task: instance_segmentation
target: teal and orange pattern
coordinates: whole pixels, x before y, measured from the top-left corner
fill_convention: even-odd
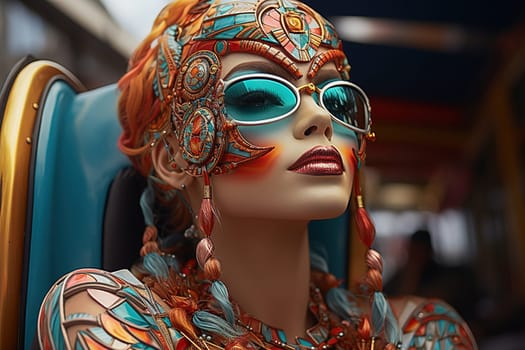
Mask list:
[[[447,304],[439,300],[427,300],[415,309],[405,323],[402,329],[403,333],[403,348],[409,350],[421,350],[434,349],[432,350],[476,349],[474,339],[468,327],[459,315]]]
[[[261,41],[280,48],[289,54],[295,60],[301,62],[308,62],[313,58],[321,46],[331,49],[341,49],[341,43],[335,32],[333,25],[317,14],[306,5],[288,0],[277,0],[271,1],[249,0],[233,1],[224,1],[214,6],[214,11],[209,11],[204,19],[201,32],[193,39],[197,41],[202,40],[208,41],[213,40],[248,40]]]
[[[189,343],[182,333],[173,328],[164,309],[153,297],[150,291],[127,271],[112,273],[94,269],[81,269],[71,273],[58,282],[50,291],[46,297],[40,311],[38,328],[40,345],[42,349],[175,349],[189,349]],[[98,314],[94,314],[82,312],[68,312],[66,301],[79,293],[87,293],[92,300],[98,304],[103,311]],[[78,327],[74,343],[71,343],[67,335],[72,327]]]
[[[169,26],[158,40],[157,64],[152,88],[156,96],[171,109],[171,122],[179,132],[176,136],[188,166],[183,170],[194,176],[201,176],[205,172],[212,174],[226,173],[243,163],[260,157],[271,151],[272,147],[260,147],[249,142],[240,134],[236,125],[232,124],[223,110],[220,81],[221,58],[230,53],[239,52],[261,56],[288,70],[296,79],[303,75],[297,64],[311,62],[309,76],[313,76],[322,65],[328,61],[334,62],[344,78],[348,78],[349,65],[333,25],[308,6],[293,0],[234,0],[212,1],[202,0],[192,11],[187,24]],[[157,131],[169,124],[165,112],[161,118],[152,124],[149,131]]]
[[[168,349],[172,350],[193,349],[224,349],[228,340],[223,337],[198,330],[196,336],[187,335],[170,321],[168,306],[159,303],[159,295],[163,295],[163,300],[168,300],[172,295],[167,292],[171,289],[177,296],[188,297],[195,301],[197,308],[204,308],[220,317],[220,311],[214,305],[208,291],[209,283],[200,278],[195,264],[188,264],[175,279],[168,279],[156,296],[153,291],[135,278],[129,271],[123,270],[111,273],[95,269],[83,269],[72,272],[57,282],[47,295],[41,308],[39,317],[38,334],[41,349]],[[248,349],[296,350],[319,349],[350,350],[378,350],[384,347],[381,338],[361,339],[357,328],[359,322],[342,321],[329,310],[319,289],[312,284],[309,308],[318,323],[305,332],[305,336],[291,341],[282,330],[269,326],[242,311],[239,305],[233,304],[239,331],[244,330],[250,340]],[[404,310],[409,314],[402,327],[403,335],[399,349],[410,350],[473,350],[477,347],[468,327],[456,312],[447,304],[438,300],[427,300]],[[84,297],[82,304],[74,311],[70,301],[79,295]]]

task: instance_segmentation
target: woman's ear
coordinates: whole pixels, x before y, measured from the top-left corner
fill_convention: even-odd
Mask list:
[[[152,151],[152,162],[156,173],[159,178],[172,187],[179,190],[189,185],[194,181],[194,177],[190,175],[183,170],[187,165],[186,161],[182,157],[177,140],[171,134],[163,140],[159,140]]]

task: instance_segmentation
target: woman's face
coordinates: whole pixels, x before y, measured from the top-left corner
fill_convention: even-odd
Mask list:
[[[354,173],[354,150],[357,146],[357,139],[354,132],[334,122],[328,112],[316,103],[315,96],[303,91],[300,94],[300,103],[296,111],[288,117],[266,125],[238,126],[240,134],[253,145],[274,148],[271,152],[259,158],[244,163],[229,174],[216,175],[212,177],[213,194],[215,203],[222,215],[255,218],[293,220],[305,220],[331,218],[344,213],[350,198]],[[309,63],[298,65],[303,74],[302,78],[296,79],[280,66],[264,58],[253,55],[236,53],[226,56],[222,62],[222,78],[226,81],[248,74],[257,73],[268,73],[282,77],[298,87],[311,83],[321,87],[329,82],[340,78],[340,74],[333,63],[325,64],[311,80],[307,78]]]

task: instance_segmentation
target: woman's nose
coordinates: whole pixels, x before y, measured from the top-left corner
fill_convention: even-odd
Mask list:
[[[333,128],[331,116],[326,110],[316,103],[312,95],[303,93],[301,96],[301,103],[294,117],[294,137],[300,139],[317,136],[324,136],[327,140],[331,141],[333,133]]]

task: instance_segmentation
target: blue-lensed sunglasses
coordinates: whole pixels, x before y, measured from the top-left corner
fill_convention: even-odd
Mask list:
[[[297,87],[284,78],[275,75],[263,73],[254,73],[235,77],[229,80],[224,81],[224,97],[225,109],[228,116],[237,125],[245,126],[269,124],[288,117],[298,109],[301,99],[301,93],[305,92],[313,96],[316,103],[329,112],[333,120],[339,124],[358,133],[367,135],[370,131],[371,121],[370,113],[371,110],[369,100],[363,90],[351,82],[340,80],[330,81],[318,87],[312,83]]]

